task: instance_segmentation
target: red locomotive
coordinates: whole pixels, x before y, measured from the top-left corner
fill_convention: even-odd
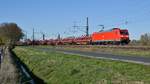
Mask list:
[[[114,28],[112,29],[107,31],[95,32],[91,35],[91,38],[92,44],[128,44],[130,42],[129,38],[129,34],[127,29]]]

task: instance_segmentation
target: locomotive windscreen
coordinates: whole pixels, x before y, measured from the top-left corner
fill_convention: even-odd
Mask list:
[[[120,33],[122,35],[129,35],[128,31],[126,30],[121,30]]]

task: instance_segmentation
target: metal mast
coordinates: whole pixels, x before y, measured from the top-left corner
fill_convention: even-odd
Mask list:
[[[35,31],[34,33],[34,27],[33,30],[33,35],[32,44],[34,48],[34,43],[35,39],[34,35]]]
[[[89,36],[89,28],[88,17],[87,18],[86,29],[86,36]]]

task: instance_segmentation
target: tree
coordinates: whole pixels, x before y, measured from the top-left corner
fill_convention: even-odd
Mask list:
[[[138,40],[133,39],[132,41],[131,39],[130,45],[139,45],[140,43],[140,41]]]
[[[0,24],[0,36],[1,42],[5,44],[7,46],[11,46],[15,45],[16,42],[23,37],[24,33],[23,35],[21,28],[15,23],[4,23]]]
[[[148,33],[144,33],[146,34],[141,35],[140,42],[142,45],[150,45],[150,34]]]

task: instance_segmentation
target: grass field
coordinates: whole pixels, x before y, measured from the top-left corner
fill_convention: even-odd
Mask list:
[[[35,49],[28,47],[16,47],[14,50],[14,51],[19,58],[24,62],[35,75],[44,80],[44,82],[48,83],[49,84],[150,84],[150,66],[148,66],[137,64],[122,62],[115,61],[105,60],[96,59],[83,57],[75,55],[69,55],[53,51],[44,51]]]

